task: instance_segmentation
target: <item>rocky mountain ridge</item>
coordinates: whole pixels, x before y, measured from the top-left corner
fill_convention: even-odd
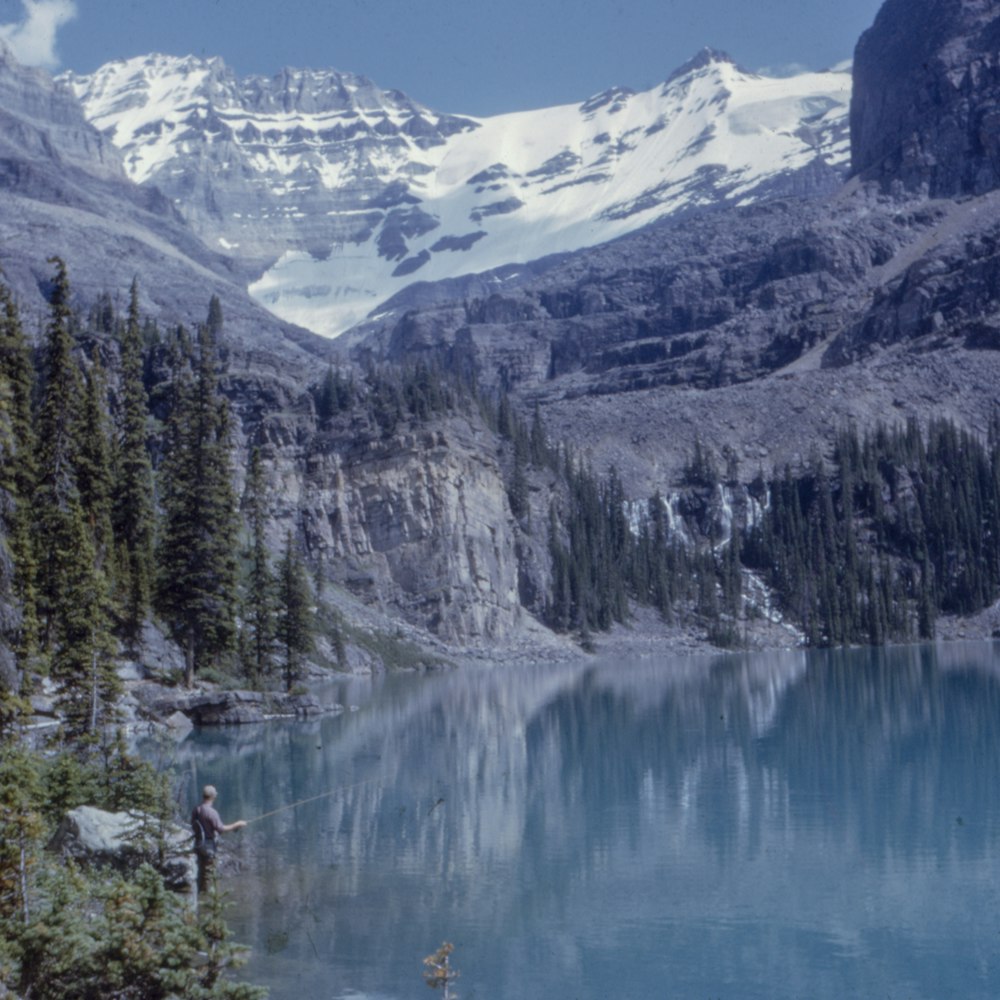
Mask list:
[[[937,0],[914,8],[889,2],[856,53],[851,127],[858,176],[833,195],[807,202],[789,198],[659,223],[600,247],[537,263],[531,268],[483,275],[452,298],[400,296],[398,311],[368,325],[359,357],[438,358],[512,391],[529,406],[539,404],[553,431],[588,451],[598,468],[615,463],[638,496],[675,483],[696,436],[734,450],[747,477],[760,467],[800,459],[816,446],[823,448],[836,425],[942,415],[984,433],[1000,398],[995,387],[1000,302],[996,180],[990,181],[990,75],[1000,15],[988,5]],[[935,164],[934,183],[963,197],[928,197],[930,181],[901,166],[898,174],[870,177],[869,163],[902,164],[919,133],[926,162]],[[913,90],[941,97],[921,104],[917,131],[891,139],[869,124],[907,104]],[[891,78],[879,38],[889,32],[899,53],[913,52],[908,71]],[[951,90],[940,92],[942,61],[919,62],[922,44],[946,54]],[[956,123],[976,120],[980,144],[956,144]]]
[[[127,172],[139,185],[157,185],[210,247],[223,253],[251,285],[254,296],[276,314],[326,335],[341,333],[413,281],[436,281],[593,245],[639,228],[654,219],[712,205],[745,203],[776,194],[819,194],[835,189],[847,170],[847,109],[851,80],[846,72],[816,73],[776,80],[746,72],[721,53],[705,50],[657,87],[642,94],[616,87],[574,105],[479,119],[433,112],[395,91],[383,91],[363,77],[331,71],[285,70],[271,78],[238,79],[221,61],[152,55],[106,65],[88,77],[65,74],[60,80],[78,96],[90,120],[122,151]]]
[[[239,340],[251,331],[253,340],[282,356],[302,355],[304,344],[322,352],[326,346],[307,332],[276,319],[249,298],[225,257],[208,250],[159,190],[136,186],[127,176],[118,150],[87,121],[77,100],[45,72],[21,66],[0,41],[0,189],[5,194],[0,219],[0,265],[29,325],[39,327],[46,312],[51,270],[45,259],[56,253],[68,263],[78,306],[89,309],[104,292],[122,296],[134,277],[139,276],[143,309],[149,317],[171,323],[201,321],[209,297],[218,294],[230,318],[232,335]]]

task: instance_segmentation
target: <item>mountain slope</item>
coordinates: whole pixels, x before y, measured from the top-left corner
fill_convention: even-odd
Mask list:
[[[747,203],[768,194],[820,194],[835,188],[846,171],[849,74],[836,71],[775,80],[747,73],[721,54],[706,50],[656,88],[642,93],[615,88],[579,104],[481,119],[439,114],[349,73],[286,70],[272,78],[237,79],[221,61],[150,56],[107,65],[89,77],[65,76],[91,121],[121,149],[131,178],[160,188],[208,244],[226,253],[246,277],[256,298],[278,315],[330,336],[342,332],[414,280],[434,281],[603,243],[661,217],[711,205]]]
[[[31,327],[41,326],[49,308],[46,299],[52,268],[45,259],[56,253],[67,262],[75,303],[89,308],[103,292],[122,297],[133,279],[138,276],[144,311],[163,322],[192,324],[203,320],[210,296],[220,296],[231,337],[269,345],[289,355],[300,355],[302,345],[323,348],[311,335],[276,318],[251,300],[234,276],[230,260],[209,251],[157,189],[137,186],[127,176],[118,150],[86,120],[76,99],[46,73],[20,65],[0,41],[0,190],[4,194],[0,216],[0,265]]]
[[[995,69],[1000,63],[1000,11],[977,0],[928,0],[912,5],[890,0],[856,51],[853,119],[854,159],[862,174],[830,197],[808,201],[780,199],[658,223],[621,239],[521,270],[484,275],[465,295],[437,296],[374,324],[358,349],[361,357],[438,358],[538,406],[555,436],[570,439],[600,468],[615,464],[636,496],[680,482],[697,437],[726,452],[747,478],[771,464],[799,463],[815,448],[824,449],[836,427],[946,417],[984,436],[1000,401],[1000,173],[994,172]],[[910,107],[915,88],[921,97],[908,112],[907,135],[894,132],[893,109]],[[886,47],[877,40],[891,38],[891,50],[906,66],[896,77],[886,71]],[[921,64],[929,24],[937,26],[931,61]]]

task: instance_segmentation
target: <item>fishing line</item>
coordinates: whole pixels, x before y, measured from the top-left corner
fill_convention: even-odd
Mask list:
[[[308,803],[330,797],[340,792],[382,781],[384,776],[378,776],[351,784],[338,786],[330,790],[286,804],[252,818],[246,821],[248,825],[282,812],[287,811]]]

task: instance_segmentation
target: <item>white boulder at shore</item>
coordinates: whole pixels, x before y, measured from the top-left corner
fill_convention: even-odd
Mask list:
[[[180,892],[192,889],[196,882],[196,870],[192,847],[192,834],[175,823],[167,824],[162,833],[162,844],[155,835],[157,820],[139,812],[109,812],[90,806],[81,806],[67,812],[48,845],[49,850],[90,865],[107,866],[119,871],[130,871],[145,863],[149,863],[163,874],[169,887]]]

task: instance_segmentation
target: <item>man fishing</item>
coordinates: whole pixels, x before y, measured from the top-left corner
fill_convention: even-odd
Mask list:
[[[247,821],[242,819],[225,825],[214,806],[218,790],[212,785],[205,785],[202,794],[202,802],[192,811],[191,822],[195,840],[195,850],[198,866],[198,894],[206,891],[214,869],[219,834],[231,832],[247,826]]]

